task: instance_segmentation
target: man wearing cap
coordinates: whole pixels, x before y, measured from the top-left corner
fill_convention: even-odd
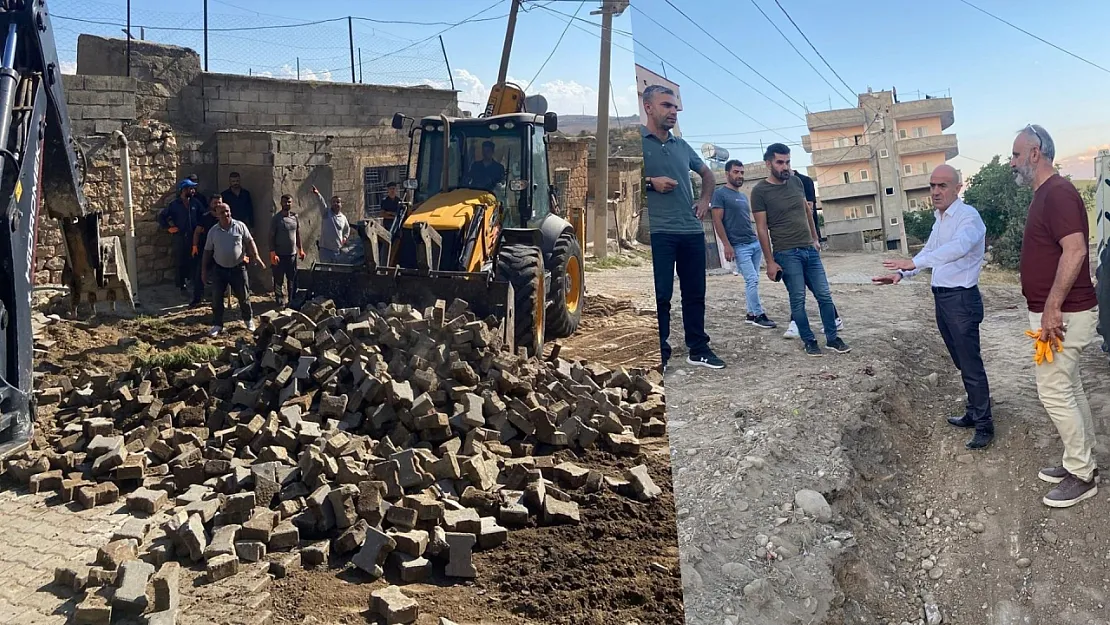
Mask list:
[[[330,206],[318,189],[314,185],[311,190],[317,198],[320,209],[321,216],[320,237],[318,241],[318,246],[321,262],[328,263],[341,263],[341,249],[346,245],[350,235],[351,228],[348,220],[342,211],[342,199],[337,195],[332,196]]]
[[[298,216],[292,212],[293,199],[291,195],[285,194],[280,197],[281,210],[273,216],[270,226],[270,245],[275,297],[278,308],[284,307],[285,303],[283,288],[288,282],[290,301],[296,296],[297,284],[297,259],[304,259],[305,255],[301,242]]]
[[[224,295],[229,285],[239,304],[241,313],[247,329],[253,332],[255,328],[249,296],[247,265],[252,260],[261,267],[265,266],[259,255],[256,244],[246,225],[231,218],[230,207],[220,200],[216,207],[218,222],[208,233],[202,268],[202,281],[207,282],[209,268],[213,271],[213,324],[208,336],[215,337],[223,331]]]
[[[482,143],[482,158],[472,164],[466,178],[466,184],[469,186],[492,191],[505,177],[505,168],[499,162],[494,159],[495,145],[493,141],[487,140]]]
[[[196,183],[187,179],[178,184],[178,195],[158,216],[158,223],[172,235],[172,253],[176,268],[175,282],[183,294],[188,294],[186,283],[192,277],[193,259],[191,247],[195,225],[194,217],[198,210],[203,212],[205,207],[196,197]]]

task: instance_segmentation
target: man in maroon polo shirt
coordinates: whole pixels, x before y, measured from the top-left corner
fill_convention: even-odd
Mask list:
[[[1062,466],[1042,469],[1037,476],[1042,480],[1056,485],[1042,500],[1048,507],[1065,508],[1096,495],[1098,474],[1093,453],[1095,438],[1092,415],[1080,376],[1079,363],[1082,350],[1095,340],[1097,321],[1097,300],[1090,273],[1089,250],[1089,228],[1085,205],[1074,186],[1056,172],[1053,163],[1055,148],[1053,140],[1041,126],[1029,125],[1015,138],[1010,166],[1018,184],[1031,187],[1034,192],[1023,236],[1020,264],[1022,290],[1028,305],[1031,329],[1040,329],[1041,338],[1054,342],[1057,337],[1063,341],[1063,351],[1055,354],[1052,362],[1045,362],[1035,367],[1038,394],[1044,407],[1057,429],[1064,446]]]

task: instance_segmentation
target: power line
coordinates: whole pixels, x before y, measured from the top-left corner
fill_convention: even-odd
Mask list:
[[[763,133],[762,129],[757,131],[750,131],[734,133],[689,134],[684,134],[684,137],[693,138],[742,136]],[[796,125],[774,128],[769,130],[783,130],[801,128],[808,128],[807,124],[799,124],[801,125]]]
[[[721,96],[676,67],[671,63],[670,68],[679,73],[688,80],[742,115],[757,124],[768,130],[771,130],[767,125],[759,121]],[[633,36],[633,41],[637,48],[645,51],[661,60],[663,58]],[[565,17],[570,17],[563,13],[546,7],[542,7],[547,11],[561,15]],[[591,31],[586,31],[599,38],[600,35]],[[588,22],[594,25],[599,26],[593,22]],[[780,134],[785,139],[790,139]]]
[[[337,22],[346,21],[347,17],[340,17],[321,20],[296,22],[287,24],[241,27],[209,27],[207,32],[226,32],[272,30],[294,28]],[[379,24],[396,25],[440,26],[455,27],[457,23],[437,21],[426,22],[399,20],[387,20],[357,16],[351,16],[352,20]],[[126,27],[126,22],[121,22],[73,17],[57,14],[53,18],[87,24],[120,27]],[[173,26],[146,25],[133,23],[132,28],[142,28],[158,31],[196,32],[204,32],[204,28]],[[469,19],[468,23],[477,23],[504,19],[508,15],[501,15],[492,17]]]
[[[782,104],[771,98],[760,90],[741,78],[690,43],[683,38],[678,38],[685,44],[711,63],[729,75],[769,101],[788,113],[802,119],[801,116],[788,109]],[[741,59],[742,63],[794,102],[804,109],[800,103],[762,75]],[[637,12],[664,30],[670,30],[638,7],[632,6]],[[671,6],[708,36],[712,38],[709,34],[683,12],[666,0]]]
[[[573,22],[571,21],[567,21],[566,25],[559,37],[554,47],[536,72],[532,79],[527,83],[529,89],[546,66],[558,49],[565,36],[569,30]],[[575,12],[574,17],[578,14],[584,6],[586,0],[581,0],[578,7]]]
[[[696,27],[704,34],[712,39],[734,58],[797,105],[801,109],[806,110],[803,104],[787,93],[776,84],[765,76],[736,54],[727,46],[716,37],[711,34],[697,22],[679,8],[670,0],[665,0],[668,5]],[[638,7],[634,7],[643,15],[652,21],[659,25],[655,20],[648,16]]]
[[[835,76],[844,84],[848,91],[854,94],[855,90],[838,74],[800,28],[794,20],[782,5],[780,0],[774,0],[776,4],[779,8],[807,43]]]
[[[825,77],[792,42],[770,17],[756,2],[756,0],[749,0],[752,4],[764,17],[808,66],[839,96],[844,99],[850,105],[852,105],[851,100],[845,97],[842,92],[825,78]]]
[[[960,2],[977,10],[1000,22],[1009,26],[1025,34],[1070,56],[1096,68],[1106,73],[1110,73],[1110,69],[1100,65],[1032,33],[998,16],[983,9],[967,0],[959,0]]]

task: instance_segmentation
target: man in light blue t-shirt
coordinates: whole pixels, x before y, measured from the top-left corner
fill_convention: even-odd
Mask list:
[[[715,190],[712,197],[711,206],[716,233],[724,248],[725,260],[735,262],[737,269],[744,276],[746,295],[746,323],[767,329],[775,328],[776,324],[766,316],[760,301],[758,291],[759,276],[762,260],[762,249],[755,231],[748,199],[740,189],[744,182],[744,166],[739,160],[729,160],[725,165],[726,185]]]

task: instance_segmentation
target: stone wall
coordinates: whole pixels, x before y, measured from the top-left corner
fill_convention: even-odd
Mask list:
[[[301,210],[314,206],[309,188],[314,184],[327,196],[339,194],[352,221],[360,219],[364,207],[363,174],[366,167],[405,166],[408,153],[408,137],[389,126],[394,111],[417,117],[458,113],[456,92],[444,90],[286,80],[202,73],[199,56],[190,49],[145,42],[132,42],[131,78],[126,76],[126,40],[83,35],[78,40],[78,74],[62,77],[74,134],[89,160],[86,190],[91,209],[104,212],[105,235],[122,234],[122,199],[118,148],[110,144],[111,133],[121,129],[132,140],[133,193],[140,265],[137,272],[140,286],[164,281],[173,273],[168,259],[169,235],[158,230],[155,220],[179,180],[193,173],[200,178],[200,191],[209,197],[227,187],[227,174],[237,170],[256,201],[256,224],[266,224],[283,192],[293,193]],[[36,283],[58,283],[64,255],[57,225],[45,221],[40,229]],[[268,230],[256,233],[261,246],[268,252]],[[315,235],[305,236],[306,252],[315,253]],[[255,285],[268,288],[268,278]],[[585,202],[584,177],[580,203]]]
[[[642,158],[634,157],[610,157],[608,169],[608,199],[615,200],[615,206],[610,205],[610,213],[607,219],[608,231],[607,236],[614,241],[627,242],[641,239],[640,228],[642,197]],[[589,185],[588,189],[590,206],[594,206],[596,177],[591,174],[588,179]],[[593,173],[597,162],[591,158],[588,162],[589,172]],[[592,231],[592,222],[587,222],[587,232]]]
[[[589,187],[588,178],[587,156],[593,137],[563,137],[553,136],[549,138],[548,159],[553,183],[562,188],[565,197],[560,197],[563,206],[586,208]],[[587,225],[590,219],[587,213]]]

